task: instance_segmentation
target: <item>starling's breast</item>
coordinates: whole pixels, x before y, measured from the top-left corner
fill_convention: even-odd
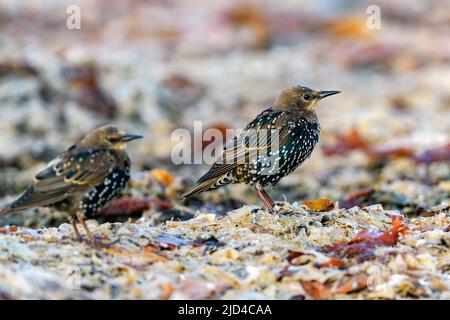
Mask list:
[[[130,178],[130,164],[128,159],[123,168],[114,168],[111,172],[102,183],[98,185],[85,196],[82,200],[80,205],[82,209],[85,216],[88,217],[101,209],[110,201],[116,197],[121,194],[122,190],[126,187],[128,182]]]
[[[273,149],[265,154],[259,156],[256,162],[251,162],[247,172],[247,179],[249,183],[253,185],[257,183],[264,187],[274,185],[283,177],[289,174],[293,171],[310,156],[319,139],[320,127],[318,123],[309,121],[303,118],[300,118],[290,124],[290,134],[288,139],[285,144]]]

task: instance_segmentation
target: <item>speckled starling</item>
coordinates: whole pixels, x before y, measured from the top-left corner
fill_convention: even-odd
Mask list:
[[[110,200],[119,195],[126,186],[130,177],[130,160],[125,148],[129,141],[142,137],[124,132],[111,125],[107,125],[96,129],[89,133],[78,143],[71,146],[56,158],[42,171],[35,176],[34,181],[19,198],[2,210],[0,214],[4,214],[21,211],[35,207],[53,207],[68,214],[68,219],[78,239],[82,240],[76,225],[76,218],[80,222],[91,242],[95,244],[94,238],[83,219],[90,217]]]
[[[253,187],[268,209],[273,212],[275,204],[268,195],[265,190],[275,185],[280,179],[294,171],[298,166],[310,156],[319,139],[320,127],[314,106],[323,98],[339,93],[339,91],[318,91],[300,86],[295,86],[282,92],[272,107],[265,110],[246,126],[244,130],[225,146],[222,154],[216,161],[208,172],[200,178],[192,189],[183,194],[185,198],[204,191],[213,190],[225,185],[233,183],[245,183]]]

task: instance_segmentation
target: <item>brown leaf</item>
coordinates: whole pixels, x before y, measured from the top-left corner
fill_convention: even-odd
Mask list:
[[[407,157],[409,158],[414,157],[414,150],[408,147],[396,147],[374,146],[362,136],[356,128],[352,128],[350,131],[341,135],[338,135],[337,140],[338,142],[334,145],[324,145],[323,150],[324,156],[344,155],[353,150],[359,150],[363,152],[373,159],[381,159],[392,158]]]
[[[330,258],[328,261],[318,264],[317,265],[318,268],[322,268],[339,267],[345,267],[346,265],[347,264],[343,261],[339,259],[335,258]]]
[[[363,273],[359,273],[350,277],[350,279],[336,289],[335,293],[344,294],[345,294],[357,291],[363,289],[367,286],[367,282],[369,277],[367,274]]]
[[[392,158],[398,158],[405,157],[410,158],[414,156],[414,150],[410,148],[406,147],[387,148],[379,147],[375,147],[367,150],[367,154],[373,158],[379,159]]]
[[[214,129],[220,131],[221,135],[220,136],[222,141],[216,141],[216,136],[213,141],[208,141],[202,140],[202,150],[204,150],[208,145],[212,144],[217,145],[221,142],[221,146],[225,145],[226,143],[229,139],[229,137],[227,137],[227,130],[230,129],[230,126],[224,123],[218,123],[204,129],[204,132],[210,129]]]
[[[161,300],[166,300],[170,299],[171,296],[174,290],[173,286],[169,283],[164,283],[160,285],[162,292]]]
[[[349,242],[350,244],[355,243],[366,241],[372,241],[379,244],[387,246],[392,246],[397,242],[399,234],[400,233],[404,234],[407,230],[407,228],[403,223],[403,218],[399,216],[391,216],[393,227],[385,232],[369,232],[366,230],[361,231],[358,235]]]
[[[348,209],[354,207],[367,200],[371,195],[375,193],[375,189],[371,188],[364,188],[351,193],[345,198],[344,199],[339,201],[339,207]]]
[[[107,216],[126,215],[131,216],[138,215],[150,208],[151,201],[146,199],[123,198],[112,201],[106,207],[96,214],[96,216]]]
[[[331,293],[329,288],[317,281],[313,280],[311,281],[300,281],[301,284],[305,292],[314,299],[318,300],[323,299],[329,297]]]
[[[327,211],[331,210],[335,208],[335,204],[332,200],[328,199],[316,199],[316,200],[304,202],[303,204],[313,211]]]
[[[403,218],[399,216],[391,216],[393,225],[392,228],[384,232],[370,232],[366,230],[361,231],[359,234],[347,243],[340,243],[324,247],[325,252],[332,252],[339,257],[356,258],[358,263],[371,259],[375,257],[375,248],[379,246],[392,246],[397,243],[399,234],[403,234],[407,231],[407,227],[403,223]]]
[[[350,51],[347,55],[345,59],[345,65],[351,68],[362,68],[373,67],[382,68],[387,70],[391,70],[395,63],[402,53],[402,49],[396,45],[389,44],[383,43],[369,43],[368,45],[360,46]],[[411,68],[417,68],[415,59],[411,61]]]
[[[325,145],[323,148],[323,152],[325,156],[341,155],[346,153],[352,150],[365,150],[370,147],[370,143],[360,135],[359,131],[355,128],[353,128],[348,132],[338,136],[337,139],[338,142],[333,146],[329,146]]]
[[[150,171],[150,175],[155,179],[165,186],[167,187],[168,186],[172,184],[175,178],[174,177],[171,173],[164,169],[154,169]]]
[[[308,263],[311,259],[310,260],[311,255],[298,251],[291,251],[288,256],[287,259],[290,264],[295,265],[302,265]],[[300,257],[304,257],[306,259],[296,259]],[[299,260],[303,260],[304,261],[299,261]]]
[[[75,101],[83,108],[109,118],[114,118],[117,114],[117,105],[113,98],[102,89],[99,83],[99,74],[97,66],[92,62],[88,62],[77,65],[72,65],[64,66],[61,70],[61,74],[66,83],[65,100]]]
[[[197,87],[199,85],[191,79],[186,76],[182,74],[174,73],[176,74],[170,74],[160,82],[165,86],[173,89],[178,91],[183,90],[191,90]]]
[[[322,29],[334,37],[345,38],[356,38],[365,39],[370,37],[371,35],[370,31],[366,28],[366,19],[359,17],[342,17],[336,18],[332,20],[327,21],[322,25]]]
[[[254,41],[252,43],[252,47],[255,49],[265,49],[269,47],[272,41],[272,33],[271,26],[269,21],[264,14],[257,7],[246,4],[232,8],[226,15],[226,18],[235,26],[241,28],[247,29],[252,33],[254,37]]]

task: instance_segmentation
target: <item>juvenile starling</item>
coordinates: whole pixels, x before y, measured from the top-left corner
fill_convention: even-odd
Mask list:
[[[0,215],[24,210],[36,207],[52,207],[68,214],[68,219],[78,240],[82,240],[76,225],[76,218],[80,222],[91,242],[95,244],[94,239],[83,218],[91,216],[108,202],[120,194],[127,184],[130,177],[130,160],[125,148],[129,141],[140,138],[142,136],[127,133],[119,130],[114,126],[108,125],[96,129],[89,133],[78,143],[71,146],[51,162],[46,168],[35,176],[34,181],[19,198],[2,210]]]
[[[291,173],[304,161],[310,156],[319,139],[320,127],[315,110],[316,104],[323,98],[339,93],[339,91],[318,91],[300,86],[295,86],[282,92],[272,107],[265,110],[246,126],[244,130],[225,146],[222,154],[216,161],[208,172],[200,178],[192,189],[183,194],[185,198],[204,191],[213,190],[225,185],[233,183],[244,183],[253,187],[270,212],[274,211],[274,203],[265,190],[273,186],[283,177]]]

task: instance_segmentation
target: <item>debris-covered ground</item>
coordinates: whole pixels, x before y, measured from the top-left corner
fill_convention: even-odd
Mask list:
[[[101,250],[70,240],[73,236],[70,225],[64,224],[57,228],[33,230],[22,228],[3,228],[0,237],[0,296],[7,299],[26,298],[83,298],[108,299],[112,298],[189,299],[221,298],[232,299],[298,299],[351,298],[391,299],[396,298],[423,298],[450,299],[450,290],[449,216],[443,213],[428,217],[405,219],[378,206],[350,210],[338,209],[325,212],[314,212],[303,206],[290,206],[285,204],[279,214],[273,215],[247,206],[231,212],[225,217],[220,219],[214,214],[203,213],[188,221],[171,221],[156,227],[146,218],[136,222],[91,224],[93,231],[109,245]]]
[[[94,232],[107,246],[99,250],[72,240],[72,232],[62,213],[44,208],[0,218],[0,298],[20,298],[239,298],[301,299],[342,298],[450,298],[450,39],[448,35],[450,16],[446,1],[411,2],[407,1],[362,1],[348,2],[287,0],[275,4],[271,1],[191,1],[149,2],[47,0],[36,2],[0,1],[0,207],[14,199],[48,161],[94,127],[110,122],[146,137],[128,148],[132,158],[132,180],[123,197],[110,205],[89,222]],[[320,105],[317,110],[322,129],[320,141],[311,158],[269,193],[280,202],[280,210],[275,216],[255,207],[261,204],[251,188],[239,185],[182,201],[179,196],[208,168],[207,164],[174,164],[171,154],[177,142],[172,137],[173,130],[184,127],[194,135],[194,121],[202,121],[202,130],[240,128],[271,103],[281,90],[296,84],[343,92]],[[78,5],[81,11],[81,29],[69,30],[66,25],[69,5]],[[381,28],[367,28],[368,5],[378,5],[381,11]],[[201,142],[203,149],[211,142]]]

